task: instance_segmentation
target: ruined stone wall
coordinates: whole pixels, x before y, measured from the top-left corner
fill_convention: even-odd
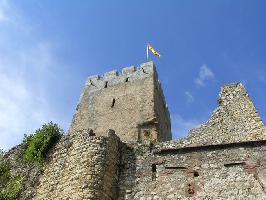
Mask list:
[[[266,139],[266,129],[261,119],[246,90],[242,84],[236,83],[238,84],[228,84],[223,86],[220,94],[218,100],[219,105],[217,109],[213,112],[211,118],[204,124],[197,128],[191,130],[187,139],[190,144],[199,145],[218,144],[235,142],[248,141],[261,140]]]
[[[154,150],[150,151],[148,146],[127,147],[129,152],[125,154],[122,162],[125,165],[121,173],[121,180],[118,185],[122,188],[118,199],[139,199],[143,200],[154,199],[178,199],[182,200],[191,199],[245,199],[249,200],[260,199],[266,199],[266,141],[256,141],[258,142],[242,143],[227,145],[218,145],[199,147],[190,147],[178,149],[169,148],[167,149],[158,147]],[[124,176],[126,181],[122,180]]]
[[[81,97],[69,131],[70,134],[79,130],[91,128],[97,133],[105,133],[107,129],[114,129],[122,141],[154,140],[165,141],[171,139],[170,121],[168,109],[167,109],[161,89],[158,83],[156,70],[153,62],[149,62],[141,65],[141,67],[137,70],[133,67],[124,68],[121,74],[116,71],[113,71],[105,73],[104,77],[95,76],[89,77]]]
[[[76,134],[62,138],[51,153],[47,164],[45,167],[43,174],[40,178],[35,199],[92,199],[90,200],[97,199],[116,199],[116,185],[118,177],[119,153],[118,149],[119,147],[119,139],[113,132],[109,132],[108,137],[98,136],[100,137],[93,136],[91,131],[83,130]]]

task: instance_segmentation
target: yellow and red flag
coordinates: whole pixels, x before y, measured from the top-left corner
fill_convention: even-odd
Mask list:
[[[155,55],[159,57],[161,56],[159,52],[154,49],[150,44],[147,44],[147,61],[148,59],[149,51],[150,51]]]

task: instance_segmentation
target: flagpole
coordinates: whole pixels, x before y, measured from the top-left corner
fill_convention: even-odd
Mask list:
[[[146,49],[146,60],[148,63],[149,55],[149,49],[148,48],[149,44],[147,42]]]

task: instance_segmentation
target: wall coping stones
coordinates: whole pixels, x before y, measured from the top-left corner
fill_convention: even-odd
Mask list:
[[[136,71],[136,67],[134,66],[129,66],[131,67],[126,67],[122,69],[122,75],[128,75],[132,74]]]
[[[136,68],[135,66],[131,66],[123,68],[121,71],[114,70],[107,72],[102,76],[96,75],[90,76],[88,77],[85,85],[89,87],[87,88],[91,91],[99,90],[108,87],[122,83],[136,81],[134,80],[139,80],[147,78],[153,75],[156,71],[154,62],[150,61],[140,65],[140,67]]]

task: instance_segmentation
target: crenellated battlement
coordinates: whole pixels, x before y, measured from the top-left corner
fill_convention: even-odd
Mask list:
[[[107,72],[102,76],[98,75],[89,76],[87,80],[85,85],[91,90],[89,91],[93,91],[105,88],[119,84],[128,82],[132,82],[138,80],[144,79],[151,76],[155,74],[157,77],[157,74],[154,63],[152,61],[141,64],[140,67],[131,66],[123,68],[121,71],[114,70]]]

